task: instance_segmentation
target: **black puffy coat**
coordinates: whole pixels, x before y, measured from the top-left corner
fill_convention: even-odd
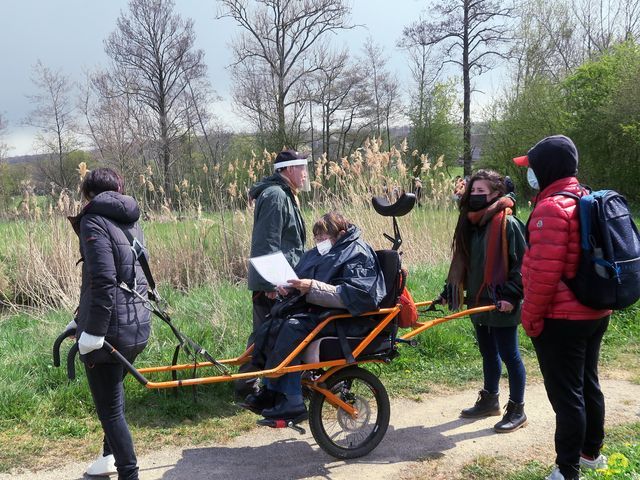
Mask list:
[[[385,282],[376,253],[361,237],[361,232],[358,227],[351,225],[343,236],[339,238],[328,253],[321,256],[316,248],[307,250],[294,270],[299,278],[312,279],[338,286],[340,297],[348,311],[355,317],[331,322],[321,331],[318,337],[338,335],[336,324],[340,321],[345,335],[357,337],[367,335],[377,323],[370,318],[357,316],[366,312],[376,310],[386,294]],[[293,295],[288,299],[271,309],[271,317],[259,327],[255,335],[255,346],[252,356],[252,364],[258,368],[273,368],[281,363],[318,323],[318,315],[328,309],[306,303],[303,296]],[[300,359],[296,359],[293,364],[297,364]]]
[[[80,300],[77,316],[77,339],[84,330],[91,335],[102,336],[126,357],[133,358],[144,349],[149,337],[151,325],[151,312],[144,307],[141,299],[119,286],[123,281],[130,287],[136,286],[136,291],[146,298],[147,292],[147,280],[131,248],[131,244],[123,231],[127,231],[140,242],[144,244],[142,231],[137,223],[140,214],[137,202],[131,197],[109,190],[98,195],[89,202],[78,216],[69,219],[79,237],[80,251],[83,262]],[[86,363],[105,363],[114,361],[105,350],[97,350],[81,357]]]
[[[375,251],[361,239],[361,230],[352,224],[343,236],[339,238],[328,253],[321,257],[315,247],[304,254],[295,268],[298,278],[314,279],[330,284],[339,286],[340,297],[346,307],[351,314],[356,316],[369,311],[376,310],[386,294],[385,283]]]

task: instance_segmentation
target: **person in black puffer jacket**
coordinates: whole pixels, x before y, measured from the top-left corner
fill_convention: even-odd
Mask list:
[[[123,378],[127,371],[102,348],[105,339],[132,363],[145,346],[150,335],[150,311],[144,307],[144,301],[128,289],[134,288],[145,299],[147,294],[147,281],[125,232],[143,244],[143,234],[137,223],[140,213],[137,203],[132,197],[123,194],[123,178],[110,168],[100,168],[87,173],[80,190],[88,203],[78,216],[68,218],[79,238],[80,251],[83,262],[80,301],[76,319],[69,326],[75,326],[81,360],[84,362],[89,385],[104,432],[103,453],[86,471],[91,475],[107,475],[117,470],[118,478],[124,480],[138,479],[138,467],[132,439],[124,415],[124,401]]]

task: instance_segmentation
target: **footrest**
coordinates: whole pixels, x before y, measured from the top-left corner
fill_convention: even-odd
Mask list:
[[[308,419],[308,413],[306,412],[294,418],[286,419],[278,419],[264,418],[257,421],[258,426],[266,426],[272,428],[290,428],[296,431],[301,434],[305,434],[306,430],[296,424],[303,422]]]

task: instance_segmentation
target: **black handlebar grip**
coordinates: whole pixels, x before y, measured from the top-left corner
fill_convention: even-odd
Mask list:
[[[76,376],[75,367],[75,358],[78,352],[78,344],[76,341],[73,345],[69,351],[67,357],[67,375],[69,380],[74,380]]]
[[[70,336],[74,336],[76,332],[76,328],[71,328],[66,330],[59,335],[54,342],[53,347],[53,363],[55,367],[60,367],[60,348],[61,344],[66,338]]]
[[[106,350],[110,354],[117,359],[134,378],[140,383],[144,386],[149,382],[127,359],[108,342],[105,340],[102,348]]]

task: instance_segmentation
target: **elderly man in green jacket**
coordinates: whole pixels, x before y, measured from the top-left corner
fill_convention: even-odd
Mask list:
[[[291,266],[295,267],[303,253],[306,239],[305,225],[300,211],[297,193],[308,185],[307,155],[293,150],[284,150],[277,155],[274,161],[274,174],[257,182],[249,191],[250,198],[255,201],[254,218],[250,257],[256,257],[281,251]],[[249,339],[249,345],[253,342],[254,333],[263,322],[275,302],[276,294],[275,286],[263,279],[249,263],[248,278],[248,288],[252,292],[253,312],[253,331]],[[236,384],[236,393],[240,396],[247,390],[242,386]]]

